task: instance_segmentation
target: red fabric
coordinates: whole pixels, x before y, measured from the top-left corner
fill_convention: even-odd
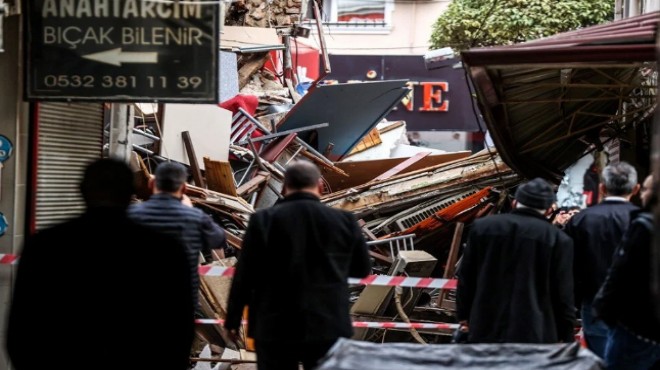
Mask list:
[[[253,116],[256,112],[258,105],[258,97],[251,95],[244,95],[240,94],[226,101],[219,104],[221,108],[231,111],[234,116],[239,110],[241,108]]]
[[[233,98],[219,104],[221,108],[231,111],[233,116],[239,112],[239,108],[241,108],[252,116],[255,115],[258,105],[258,99],[256,96],[239,94],[234,97]],[[265,135],[259,129],[255,129],[250,136],[253,139]],[[248,130],[252,123],[247,121],[242,123],[240,130]],[[260,150],[262,143],[260,142],[255,143],[255,149]],[[236,160],[235,156],[230,155],[230,158]],[[236,129],[233,126],[232,129]]]

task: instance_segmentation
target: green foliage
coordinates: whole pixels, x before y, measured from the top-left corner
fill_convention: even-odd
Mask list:
[[[614,0],[454,0],[434,24],[431,39],[432,48],[451,47],[457,50],[464,50],[471,47],[513,44],[539,38],[612,20],[613,16]]]

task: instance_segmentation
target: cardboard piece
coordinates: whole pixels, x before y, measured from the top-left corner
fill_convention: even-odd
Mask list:
[[[275,50],[284,48],[275,28],[246,27],[236,26],[224,26],[221,34],[220,43],[220,50],[229,50],[244,53],[259,50],[257,51]]]

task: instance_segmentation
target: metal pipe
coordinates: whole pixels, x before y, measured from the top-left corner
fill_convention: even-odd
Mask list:
[[[312,153],[319,157],[321,160],[334,167],[334,163],[328,159],[300,138],[296,137],[295,141],[299,144],[303,146]],[[268,135],[272,133],[258,121],[242,108],[239,108],[239,111],[242,113],[261,130]]]
[[[277,132],[278,133],[269,134],[256,138],[252,138],[253,143],[254,143],[270,139],[289,135],[289,134],[301,132],[314,130],[316,129],[328,127],[330,125],[327,123],[323,123],[299,128]],[[241,146],[247,144],[247,140],[245,139],[235,144]]]
[[[415,237],[415,234],[405,234],[407,235],[403,235],[385,239],[383,239],[372,241],[367,242],[367,245],[371,245],[382,244],[392,241],[407,239],[411,239]]]
[[[134,127],[132,131],[135,135],[136,134],[146,137],[155,141],[160,141],[161,139],[157,136],[150,134],[135,128]]]
[[[133,144],[132,146],[134,150],[135,150],[144,154],[146,154],[153,157],[153,158],[166,161],[168,161],[170,160],[166,158],[156,154],[152,151],[145,148],[143,148],[137,145]]]
[[[322,26],[322,22],[320,9],[317,1],[313,0],[314,10],[314,14],[316,22],[321,50],[323,57],[323,63],[324,71],[326,75],[331,73],[330,63],[326,45]]]
[[[258,167],[267,172],[272,173],[268,169],[262,162],[251,139],[249,137],[248,141],[251,149],[254,154],[256,163]],[[271,181],[266,181],[266,185],[274,192],[279,199],[283,199],[284,198],[279,190],[274,187],[270,182]]]

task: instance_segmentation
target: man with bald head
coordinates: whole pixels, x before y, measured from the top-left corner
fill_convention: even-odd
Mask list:
[[[230,294],[225,326],[234,336],[238,332],[245,305],[249,308],[248,334],[255,342],[259,370],[297,370],[300,361],[306,370],[311,370],[338,338],[353,336],[349,310],[348,276],[360,278],[369,274],[371,265],[366,244],[356,220],[351,213],[329,207],[320,202],[321,176],[317,167],[308,162],[296,162],[287,168],[284,180],[284,198],[272,208],[258,211],[251,217],[243,242]]]

